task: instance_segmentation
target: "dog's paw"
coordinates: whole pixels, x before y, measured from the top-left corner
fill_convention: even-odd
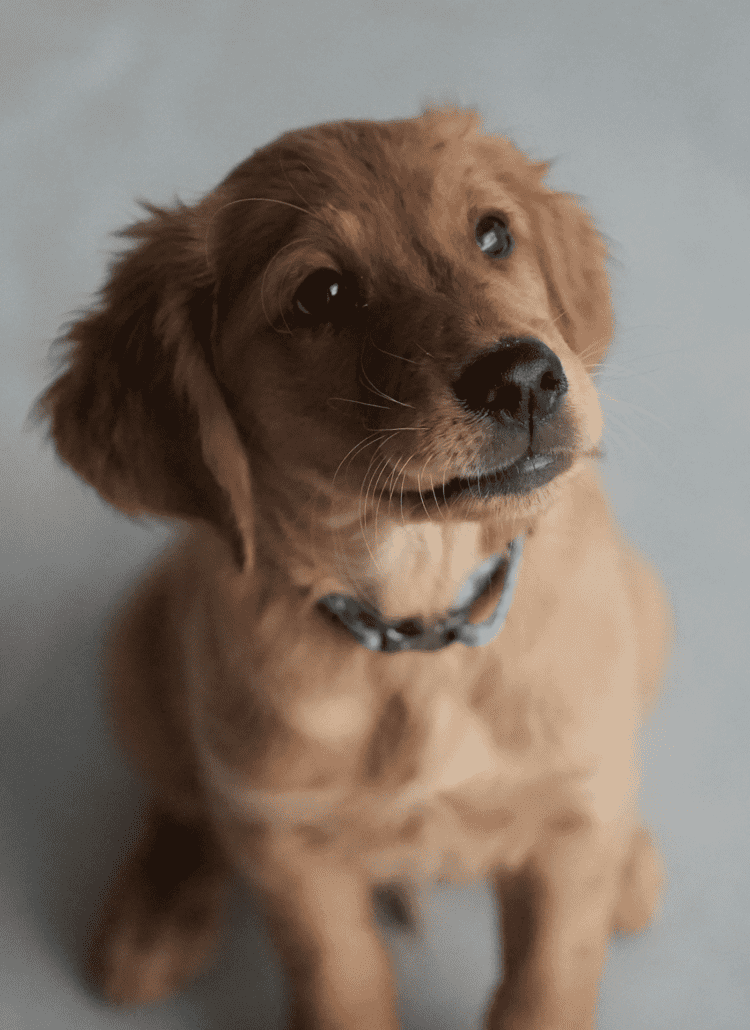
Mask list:
[[[616,932],[635,932],[645,929],[651,922],[659,909],[664,881],[664,872],[661,859],[648,830],[641,828],[634,835],[632,851],[624,871],[620,897],[614,915],[613,927]]]
[[[163,821],[156,825],[151,823],[134,854],[123,869],[108,900],[89,952],[88,973],[92,984],[114,1005],[142,1005],[162,999],[174,993],[204,967],[214,952],[219,936],[228,881],[228,870],[201,833]]]

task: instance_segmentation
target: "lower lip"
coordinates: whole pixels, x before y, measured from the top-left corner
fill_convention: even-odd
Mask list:
[[[573,457],[569,454],[524,456],[506,468],[471,479],[458,478],[450,481],[443,487],[437,486],[427,493],[412,492],[420,502],[434,500],[438,503],[451,502],[460,499],[488,500],[496,497],[527,494],[544,485],[570,467]]]

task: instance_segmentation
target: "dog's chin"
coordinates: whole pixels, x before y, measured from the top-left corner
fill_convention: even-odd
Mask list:
[[[463,508],[466,502],[472,502],[472,507],[476,507],[476,502],[487,503],[501,499],[527,497],[546,485],[571,467],[576,455],[570,452],[534,454],[528,452],[509,465],[471,477],[456,477],[424,491],[414,490],[404,491],[402,495],[402,506],[411,509],[418,506],[424,511],[450,511]]]

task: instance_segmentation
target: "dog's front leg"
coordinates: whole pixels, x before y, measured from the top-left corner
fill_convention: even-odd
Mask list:
[[[225,838],[237,865],[259,895],[274,940],[287,974],[291,997],[290,1030],[398,1030],[395,990],[390,960],[373,922],[370,886],[365,876],[350,864],[326,854],[325,849],[295,833],[280,833],[270,830],[251,833],[239,824],[229,827]]]
[[[488,1018],[489,1030],[594,1030],[599,985],[615,908],[618,902],[630,831],[624,824],[565,826],[561,820],[561,833],[538,850],[523,868],[512,873],[500,872],[495,877],[502,913],[504,979],[494,998]]]

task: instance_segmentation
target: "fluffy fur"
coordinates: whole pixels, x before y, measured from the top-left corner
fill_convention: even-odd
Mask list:
[[[484,135],[475,113],[448,109],[393,123],[341,122],[286,134],[245,161],[199,204],[159,210],[124,232],[134,245],[116,260],[98,306],[68,330],[68,367],[39,402],[62,458],[118,509],[182,519],[191,527],[129,600],[109,647],[110,700],[118,740],[150,784],[145,831],[118,879],[92,946],[91,972],[107,997],[122,1003],[153,1001],[177,989],[205,963],[217,940],[226,885],[233,868],[258,890],[292,984],[290,1026],[320,1030],[383,1030],[397,1026],[390,966],[370,915],[373,886],[490,875],[501,899],[504,974],[487,1017],[493,1030],[583,1030],[594,1026],[597,991],[610,932],[645,926],[657,903],[660,862],[637,814],[637,730],[660,682],[669,629],[668,611],[655,575],[621,538],[608,509],[595,466],[603,423],[592,376],[610,339],[612,323],[604,243],[575,199],[544,186],[545,164],[531,162],[506,139]],[[389,618],[442,615],[474,567],[521,533],[527,542],[517,590],[504,630],[486,647],[394,654],[370,652],[315,607],[323,594],[339,590],[368,600]],[[554,479],[485,498],[444,495],[445,484],[510,465],[531,444],[566,460]],[[492,360],[529,338],[549,365],[520,416],[509,399],[534,362],[492,384]],[[308,294],[297,292],[316,269],[332,269],[349,292],[329,297],[335,317],[305,319]],[[479,226],[488,214],[513,236],[509,255],[482,249]],[[565,395],[546,418],[538,407],[542,389]],[[465,368],[474,369],[472,404],[458,386]],[[479,599],[471,618],[484,618],[496,599]]]

